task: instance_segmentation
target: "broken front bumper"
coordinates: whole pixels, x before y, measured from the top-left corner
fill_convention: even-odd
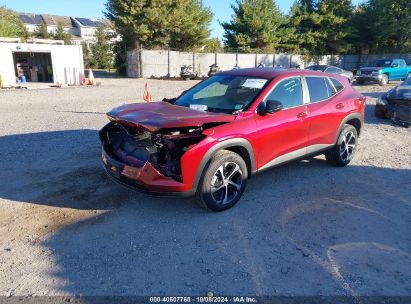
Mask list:
[[[102,153],[102,159],[106,173],[115,181],[120,184],[129,188],[152,195],[159,196],[180,196],[185,197],[194,195],[194,190],[190,189],[190,186],[163,175],[159,172],[148,162],[147,162],[141,167],[130,166],[120,162],[109,156],[105,150],[103,144]]]
[[[390,119],[394,122],[405,127],[410,127],[411,125],[411,107],[402,106],[387,104],[386,106],[385,104],[386,117]]]

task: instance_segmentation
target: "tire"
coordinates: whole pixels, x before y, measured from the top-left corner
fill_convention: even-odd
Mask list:
[[[205,208],[216,212],[228,209],[234,206],[240,199],[245,189],[247,180],[248,172],[247,167],[242,157],[236,153],[226,150],[221,150],[214,155],[204,170],[197,189],[196,198],[199,205]]]
[[[384,119],[386,118],[386,111],[384,107],[382,106],[376,105],[374,111],[374,113],[377,118]]]
[[[380,78],[379,84],[380,86],[384,86],[388,84],[389,83],[388,76],[385,74],[383,74],[381,80]]]
[[[351,125],[345,124],[340,133],[336,145],[332,149],[325,154],[326,160],[332,165],[339,167],[343,167],[349,164],[353,158],[357,149],[358,141],[358,135],[357,131],[355,127]]]

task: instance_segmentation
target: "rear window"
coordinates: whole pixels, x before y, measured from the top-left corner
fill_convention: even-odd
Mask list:
[[[334,86],[338,93],[339,92],[342,90],[343,90],[344,86],[337,80],[333,78],[330,78],[330,79]]]
[[[329,98],[332,94],[329,89],[326,78],[320,77],[306,77],[306,80],[309,92],[310,100],[310,102],[315,102],[324,100]]]

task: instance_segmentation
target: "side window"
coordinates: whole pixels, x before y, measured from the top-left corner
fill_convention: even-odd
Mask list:
[[[267,96],[265,100],[273,100],[280,101],[283,105],[283,109],[298,106],[303,104],[302,89],[301,84],[301,80],[298,76],[293,78],[289,78],[284,80],[277,84],[273,91]]]
[[[343,90],[344,86],[337,80],[333,78],[330,78],[330,79],[337,91],[337,92],[341,92],[339,91]]]
[[[336,94],[337,92],[333,85],[331,83],[329,79],[327,78],[325,82],[326,82],[327,89],[328,93],[329,98],[330,97]]]
[[[308,88],[310,98],[310,102],[314,102],[321,101],[327,99],[331,96],[328,88],[326,78],[320,77],[306,77],[306,80]]]

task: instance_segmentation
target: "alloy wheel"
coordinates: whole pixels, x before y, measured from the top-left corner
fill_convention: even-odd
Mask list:
[[[344,136],[340,146],[340,155],[341,159],[345,162],[351,160],[353,156],[356,145],[356,140],[355,136],[353,132],[347,132]]]
[[[217,170],[212,178],[211,183],[211,194],[213,198],[217,203],[225,205],[230,203],[237,198],[242,186],[243,180],[243,174],[241,169],[239,165],[233,162],[224,162]]]

